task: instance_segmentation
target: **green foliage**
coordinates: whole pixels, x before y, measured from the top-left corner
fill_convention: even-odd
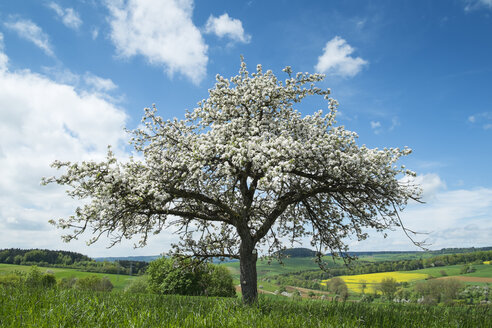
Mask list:
[[[381,292],[388,300],[392,300],[394,297],[398,289],[399,285],[399,283],[392,277],[386,277],[388,278],[383,278],[381,282],[379,283],[378,288]]]
[[[124,289],[125,293],[129,293],[133,294],[138,293],[146,293],[149,291],[149,287],[148,276],[144,276],[136,279],[130,282],[130,284]]]
[[[460,274],[465,274],[472,273],[476,271],[476,268],[474,267],[470,264],[467,264],[463,266],[460,271]]]
[[[123,260],[111,262],[105,261],[101,262],[97,262],[86,256],[75,252],[59,251],[33,249],[29,250],[15,249],[5,249],[0,251],[0,263],[4,263],[22,265],[37,265],[45,267],[63,267],[74,268],[89,272],[94,272],[110,274],[143,274],[148,266],[148,262]]]
[[[162,294],[195,295],[222,296],[235,296],[235,291],[232,279],[227,269],[210,264],[202,264],[190,259],[161,258],[151,262],[147,270],[149,277],[149,289],[155,293]]]
[[[0,263],[19,264],[38,264],[43,263],[46,265],[62,264],[69,265],[76,262],[85,261],[92,261],[92,259],[79,253],[64,251],[56,251],[44,249],[16,249],[12,248],[10,249],[4,249],[0,250]]]
[[[73,276],[70,277],[64,277],[58,281],[58,286],[61,288],[73,288],[75,285],[78,279]]]
[[[207,273],[204,277],[206,281],[206,286],[205,294],[210,296],[231,297],[236,296],[236,292],[234,286],[232,277],[228,269],[224,267],[210,264],[207,264]]]
[[[27,272],[18,271],[13,271],[5,275],[0,275],[0,285],[7,286],[25,286],[29,288],[35,288],[42,287],[47,288],[52,287],[56,285],[56,279],[54,275],[50,273],[42,273],[40,269],[36,266],[32,266]]]
[[[98,291],[110,292],[113,288],[113,286],[109,279],[106,277],[101,277],[103,278],[93,275],[85,277],[76,280],[75,285],[74,283],[74,288],[83,290]]]
[[[396,327],[482,328],[489,327],[492,314],[492,308],[487,306],[473,307],[431,307],[414,304],[373,304],[346,302],[337,302],[333,303],[319,300],[309,300],[300,302],[285,298],[274,298],[260,297],[257,306],[252,307],[244,306],[239,299],[226,298],[188,297],[170,295],[114,293],[96,293],[78,290],[38,289],[28,290],[20,288],[0,287],[0,328],[27,327],[132,327],[136,328],[151,327],[254,327],[261,328],[280,327],[284,328],[297,327],[309,328],[314,327],[379,327],[383,328]]]
[[[77,270],[69,268],[55,268],[51,267],[45,272],[51,272],[55,277],[59,285],[68,284],[74,284],[74,282],[70,283],[69,282],[72,278],[74,279],[81,278],[93,275],[101,278],[106,277],[110,280],[113,285],[115,290],[122,290],[132,281],[137,278],[136,276],[120,275],[113,274],[91,273]],[[25,266],[9,264],[0,264],[0,276],[13,273],[23,275],[25,276],[31,270],[31,266]],[[47,268],[39,268],[43,271]]]
[[[453,299],[456,299],[459,293],[463,288],[464,284],[458,280],[453,278],[447,279],[435,279],[427,280],[422,282],[418,282],[415,287],[415,290],[418,295],[422,297],[422,302],[428,304],[434,304],[442,302],[451,303]]]
[[[159,294],[199,295],[204,294],[204,286],[201,286],[201,277],[204,272],[203,268],[200,266],[196,266],[189,260],[178,261],[178,260],[166,258],[161,258],[151,262],[147,270],[149,277],[149,286],[152,291]]]
[[[341,299],[345,301],[348,297],[348,289],[346,284],[342,279],[338,277],[333,277],[328,283],[328,287],[330,291],[340,297]]]
[[[0,286],[16,286],[21,284],[22,282],[22,278],[20,275],[10,273],[12,274],[0,275]]]

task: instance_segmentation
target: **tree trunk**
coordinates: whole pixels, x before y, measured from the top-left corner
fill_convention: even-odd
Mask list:
[[[251,304],[256,302],[258,297],[257,282],[257,271],[256,266],[257,258],[257,254],[253,243],[244,242],[243,240],[240,246],[240,280],[242,295],[243,302],[247,304]]]

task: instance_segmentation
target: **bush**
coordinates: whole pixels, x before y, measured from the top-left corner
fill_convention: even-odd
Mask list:
[[[77,281],[77,278],[76,278],[73,276],[69,278],[67,277],[62,278],[59,282],[58,280],[58,286],[61,288],[73,288],[75,285]]]
[[[388,300],[392,300],[394,297],[398,289],[399,284],[398,283],[393,277],[386,277],[388,278],[383,278],[382,280],[377,287]]]
[[[140,277],[131,281],[131,283],[124,289],[125,293],[129,293],[133,294],[138,293],[147,293],[149,289],[148,276],[143,276],[145,277]]]
[[[476,271],[476,267],[475,269],[471,264],[466,264],[468,265],[464,265],[460,270],[460,274],[464,274],[471,273]]]
[[[52,274],[43,274],[41,278],[41,286],[46,287],[52,287],[56,285],[56,279],[54,275]]]
[[[346,284],[342,279],[338,277],[334,277],[328,282],[327,286],[331,292],[335,294],[343,300],[345,301],[348,297],[348,289]]]
[[[431,304],[438,303],[442,302],[449,303],[454,299],[458,297],[458,294],[464,286],[462,282],[456,279],[451,278],[449,279],[430,280],[423,282],[416,283],[415,290],[419,295],[423,297],[423,303]]]
[[[220,296],[235,296],[235,290],[232,282],[232,278],[226,268],[220,267],[210,264],[204,264],[190,259],[160,258],[149,264],[147,271],[149,275],[149,289],[155,293],[164,294],[195,295]]]
[[[6,275],[0,275],[0,286],[17,286],[21,285],[22,281],[22,277],[20,275],[12,274],[8,274]]]
[[[26,285],[30,287],[38,287],[42,285],[42,277],[43,275],[37,266],[32,266],[26,277],[25,282]]]
[[[207,280],[206,283],[205,295],[213,296],[228,297],[235,297],[236,293],[232,277],[229,271],[226,267],[209,264],[207,266],[207,272],[204,277]]]
[[[93,275],[77,279],[75,283],[74,288],[80,289],[83,290],[100,291],[104,291],[108,292],[112,290],[113,286],[109,279],[106,277],[101,278],[97,276]]]

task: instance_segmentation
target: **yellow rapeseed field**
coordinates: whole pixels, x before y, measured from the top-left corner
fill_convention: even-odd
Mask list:
[[[417,273],[395,272],[383,272],[381,273],[366,274],[358,275],[354,275],[340,276],[339,278],[343,279],[347,285],[350,291],[360,293],[362,292],[362,283],[365,282],[366,284],[365,292],[375,292],[378,284],[385,278],[394,278],[398,282],[410,282],[418,280],[422,280],[428,277],[428,274]],[[324,285],[330,280],[323,280],[321,284]]]

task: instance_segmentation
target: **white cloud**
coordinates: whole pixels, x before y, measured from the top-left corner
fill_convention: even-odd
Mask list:
[[[487,130],[492,129],[492,112],[482,112],[469,116],[468,118],[468,122],[475,124],[481,125],[481,127],[485,130]]]
[[[99,29],[95,28],[94,27],[91,33],[92,39],[94,40],[98,37],[99,33]]]
[[[78,13],[72,8],[63,8],[56,3],[51,1],[48,5],[48,7],[52,9],[58,16],[62,21],[64,25],[68,27],[76,30],[82,25],[82,21],[80,18]]]
[[[59,174],[49,166],[56,159],[73,161],[102,159],[106,153],[108,144],[112,144],[119,157],[124,156],[127,136],[123,129],[127,116],[125,112],[99,94],[89,90],[79,91],[72,85],[54,81],[44,75],[37,74],[27,70],[11,71],[7,70],[0,71],[0,229],[2,233],[0,240],[0,248],[11,247],[34,247],[61,248],[88,252],[82,241],[63,246],[59,235],[63,234],[47,224],[48,220],[73,215],[75,207],[81,203],[67,197],[63,188],[54,185],[40,186],[41,177]],[[107,242],[89,250],[90,252],[107,247]],[[125,250],[132,249],[130,244]]]
[[[8,28],[16,32],[20,37],[25,39],[33,43],[38,47],[43,50],[46,54],[50,56],[54,56],[54,53],[50,44],[48,35],[38,26],[29,20],[20,19],[16,21],[10,21],[3,24]]]
[[[113,90],[117,88],[117,87],[111,79],[108,79],[102,78],[91,73],[86,73],[84,77],[85,83],[89,85],[96,91],[101,92],[105,92]]]
[[[492,9],[492,0],[465,0],[466,6],[465,4],[465,8],[464,8],[466,12],[475,10],[479,9],[484,8]]]
[[[376,129],[381,127],[381,123],[378,121],[371,121],[370,124],[372,129]]]
[[[8,65],[8,58],[4,52],[4,48],[3,35],[4,34],[0,33],[0,72],[2,72],[6,70]]]
[[[412,203],[401,214],[402,220],[406,227],[418,232],[428,233],[414,236],[417,241],[427,240],[430,249],[438,249],[448,247],[490,246],[490,236],[492,232],[492,188],[459,189],[448,190],[444,181],[436,174],[426,174],[416,178],[412,181],[419,184],[423,187],[423,196],[424,204]],[[398,227],[394,232],[390,232],[388,238],[384,239],[375,232],[370,232],[370,237],[365,241],[352,243],[352,250],[401,250],[412,249],[412,244]]]
[[[230,17],[227,12],[219,17],[215,17],[212,15],[209,17],[205,26],[205,33],[212,33],[216,35],[220,38],[227,37],[233,40],[238,42],[249,43],[251,39],[250,35],[246,34],[243,28],[242,23],[239,19],[234,19]]]
[[[172,76],[176,72],[183,74],[197,84],[205,77],[208,59],[207,52],[207,47],[198,28],[193,24],[192,19],[193,4],[192,0],[168,0],[160,1],[138,0],[129,0],[116,2],[110,1],[106,2],[111,14],[110,20],[111,30],[111,38],[120,56],[128,58],[139,55],[144,56],[151,64],[163,66],[168,74]]]
[[[380,134],[382,130],[381,127],[382,126],[380,122],[378,121],[370,121],[370,124],[372,129],[375,134]]]
[[[355,50],[345,40],[338,36],[335,36],[332,40],[328,41],[323,50],[323,54],[318,58],[318,62],[315,67],[316,71],[333,75],[345,77],[352,77],[359,73],[368,62],[360,57],[355,58],[350,56]]]

